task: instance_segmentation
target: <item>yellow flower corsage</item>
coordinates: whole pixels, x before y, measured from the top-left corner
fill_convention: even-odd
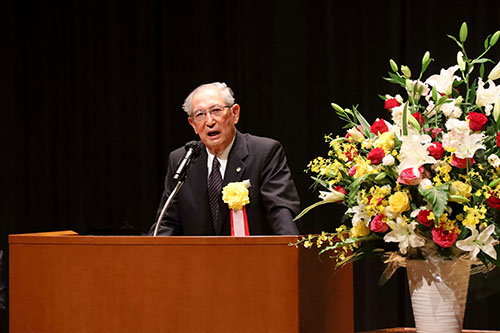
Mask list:
[[[226,185],[223,189],[222,194],[223,194],[222,198],[224,202],[228,204],[229,208],[235,210],[241,210],[245,205],[250,203],[249,197],[249,193],[248,189],[251,185],[249,180],[246,180],[242,182],[233,182]]]

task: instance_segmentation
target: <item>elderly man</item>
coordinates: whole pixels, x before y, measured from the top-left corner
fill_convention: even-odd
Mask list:
[[[299,198],[287,164],[284,151],[280,143],[271,139],[240,133],[236,128],[240,114],[240,106],[236,104],[231,89],[223,83],[216,82],[199,86],[186,98],[183,108],[188,116],[188,121],[204,145],[200,155],[192,162],[187,172],[186,181],[161,221],[158,235],[231,235],[230,211],[227,205],[222,202],[222,188],[230,182],[250,181],[249,196],[250,202],[245,206],[249,235],[298,235],[297,227],[293,219],[299,212]],[[180,148],[170,153],[164,191],[160,205],[159,212],[176,184],[172,177],[179,162],[185,154],[185,148]],[[150,232],[154,231],[154,224]]]

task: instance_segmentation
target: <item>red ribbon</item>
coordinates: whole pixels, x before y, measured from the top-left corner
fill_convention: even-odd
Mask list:
[[[245,206],[240,210],[236,210],[238,211],[231,210],[231,236],[241,237],[245,236],[249,236],[249,232],[247,216]]]

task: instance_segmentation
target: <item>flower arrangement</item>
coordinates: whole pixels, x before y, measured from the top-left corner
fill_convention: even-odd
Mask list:
[[[378,119],[370,125],[355,106],[350,109],[331,103],[337,114],[346,124],[347,134],[343,137],[324,136],[329,147],[328,157],[318,157],[310,162],[306,171],[312,173],[315,187],[322,186],[325,190],[319,192],[320,201],[303,210],[298,219],[315,207],[328,203],[342,203],[348,208],[343,223],[335,232],[303,236],[295,245],[323,247],[321,253],[328,251],[337,261],[337,266],[373,255],[385,256],[392,269],[387,277],[408,258],[413,259],[440,258],[444,259],[467,258],[481,266],[491,268],[499,265],[497,254],[499,250],[500,225],[497,221],[500,211],[500,88],[494,84],[500,77],[500,62],[485,76],[486,65],[492,61],[484,56],[498,42],[500,31],[488,36],[484,43],[484,52],[475,58],[469,58],[465,48],[468,31],[467,24],[463,22],[458,37],[449,36],[459,47],[456,64],[422,80],[431,60],[429,51],[424,54],[419,77],[413,79],[410,67],[397,65],[391,58],[388,82],[399,85],[405,92],[404,96],[381,95],[390,120]]]

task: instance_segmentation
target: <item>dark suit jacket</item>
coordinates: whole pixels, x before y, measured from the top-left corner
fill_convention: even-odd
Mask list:
[[[236,137],[229,155],[223,182],[223,187],[230,182],[250,180],[251,184],[249,190],[250,202],[246,206],[250,235],[298,235],[298,230],[293,218],[298,214],[300,207],[298,194],[287,165],[284,151],[280,143],[274,140],[237,132]],[[230,235],[230,217],[228,205],[223,204],[223,222],[219,230],[214,230],[211,218],[208,200],[207,185],[208,170],[207,165],[207,153],[204,146],[200,156],[193,160],[187,172],[187,178],[168,211],[162,220],[158,235]],[[177,182],[171,179],[178,163],[185,153],[185,148],[180,148],[170,153],[164,191],[157,216]],[[150,234],[155,230],[153,224]]]

